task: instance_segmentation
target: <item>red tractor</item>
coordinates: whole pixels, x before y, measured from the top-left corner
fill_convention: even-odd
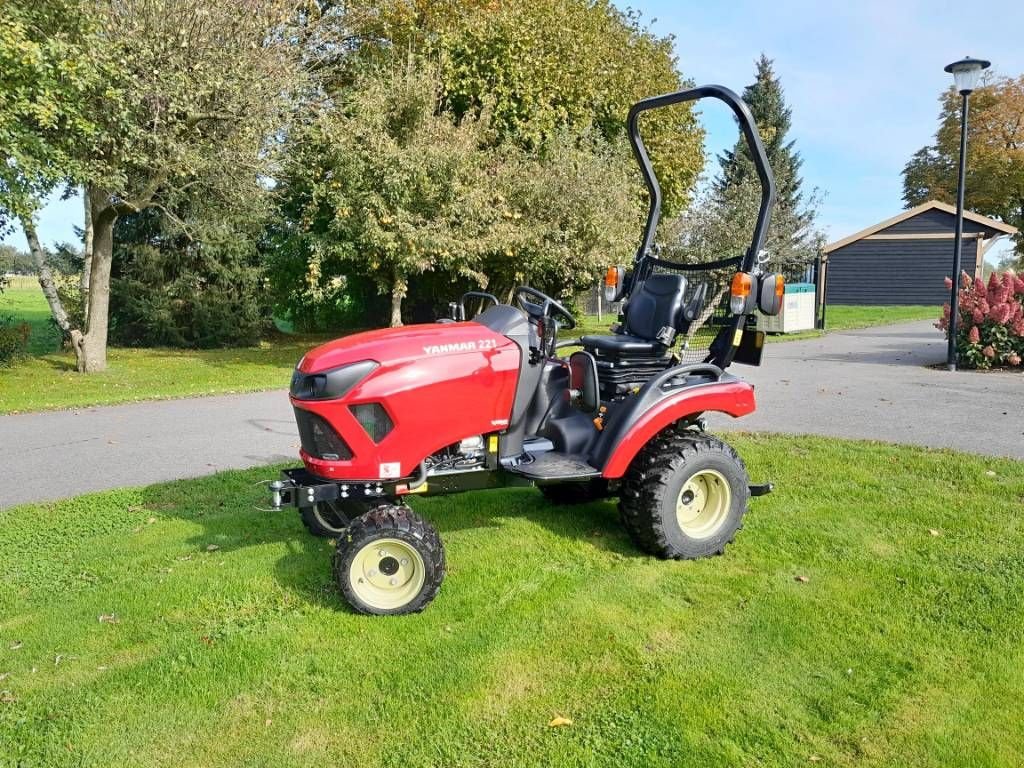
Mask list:
[[[617,496],[624,525],[641,550],[662,558],[695,558],[722,553],[741,525],[750,496],[770,492],[771,485],[752,486],[742,460],[730,446],[705,432],[702,415],[716,410],[738,418],[755,410],[753,387],[725,371],[732,362],[759,364],[764,336],[753,327],[755,310],[777,315],[783,295],[782,276],[763,273],[763,245],[775,196],[774,180],[748,107],[732,92],[720,86],[707,86],[642,100],[629,112],[628,133],[650,195],[648,218],[632,269],[610,268],[606,277],[606,298],[624,303],[612,333],[559,341],[559,331],[575,327],[574,317],[559,301],[532,287],[518,288],[514,305],[501,304],[493,295],[472,292],[451,305],[452,317],[433,323],[354,334],[313,349],[297,364],[289,390],[301,441],[302,468],[287,470],[270,487],[274,509],[294,505],[313,534],[337,538],[333,572],[343,596],[358,612],[398,615],[422,610],[437,594],[445,574],[444,548],[437,531],[402,502],[410,494],[432,495],[508,486],[536,485],[546,498],[561,504]],[[762,185],[761,207],[750,247],[745,254],[705,264],[685,264],[662,260],[654,243],[662,196],[637,124],[644,111],[715,96],[731,107],[749,146]],[[466,302],[486,308],[467,321]],[[571,346],[583,348],[563,358],[558,351]]]

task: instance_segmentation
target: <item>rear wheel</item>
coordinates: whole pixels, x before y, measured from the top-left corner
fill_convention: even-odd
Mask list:
[[[656,437],[635,458],[624,480],[620,501],[620,511],[627,530],[641,549],[662,558],[691,559],[722,553],[740,528],[749,502],[749,479],[744,464],[734,449],[718,439],[699,432],[670,430]]]
[[[365,502],[353,499],[339,500],[318,502],[311,507],[300,508],[300,516],[304,525],[314,536],[332,538],[338,538],[348,526],[350,520],[364,513],[369,509],[369,505]]]
[[[374,508],[352,521],[338,540],[334,558],[334,576],[346,601],[359,613],[379,615],[415,613],[423,610],[438,593],[445,574],[445,560],[442,542],[436,530],[407,507],[396,505],[383,505]]]

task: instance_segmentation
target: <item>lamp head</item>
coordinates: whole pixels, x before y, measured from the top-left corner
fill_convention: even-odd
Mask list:
[[[965,58],[950,64],[943,69],[947,72],[953,74],[957,91],[963,95],[968,95],[977,87],[982,71],[990,67],[990,61],[966,57]]]

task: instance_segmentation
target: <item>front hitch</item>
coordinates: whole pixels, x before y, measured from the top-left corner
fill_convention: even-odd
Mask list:
[[[308,508],[322,502],[350,499],[366,500],[387,497],[394,489],[386,489],[384,483],[379,481],[350,482],[326,481],[311,474],[304,468],[282,470],[281,478],[267,483],[267,487],[270,494],[270,506],[273,511],[280,511],[285,507]]]

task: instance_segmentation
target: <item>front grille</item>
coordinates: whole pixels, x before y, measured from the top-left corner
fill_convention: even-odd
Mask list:
[[[302,447],[305,452],[313,457],[328,460],[348,460],[352,458],[352,453],[349,447],[324,418],[318,415],[300,408],[294,408],[295,415]]]
[[[393,423],[384,408],[378,403],[351,405],[350,410],[374,443],[378,443],[386,437],[393,428]]]

